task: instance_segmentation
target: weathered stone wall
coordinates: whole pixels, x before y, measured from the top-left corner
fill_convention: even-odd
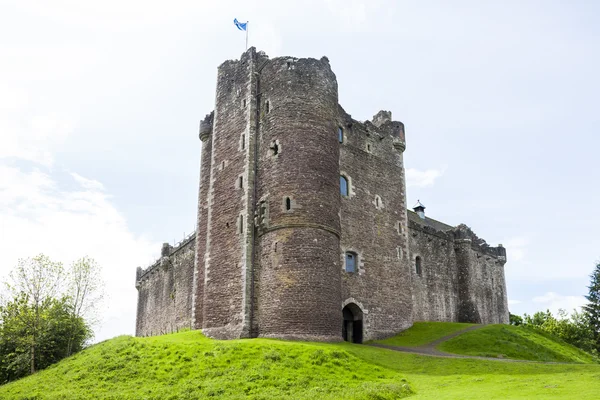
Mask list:
[[[251,116],[254,97],[252,93],[255,80],[254,73],[258,55],[251,49],[238,60],[225,62],[219,66],[218,71],[214,118],[212,132],[209,188],[207,196],[206,233],[204,254],[198,254],[199,263],[197,276],[204,274],[202,328],[206,335],[224,339],[250,336],[249,315],[249,272],[252,238],[252,214],[253,188],[251,183],[252,159],[250,140]],[[202,225],[202,213],[199,218]]]
[[[413,293],[413,317],[415,321],[435,321],[458,322],[458,273],[454,249],[454,239],[452,233],[445,233],[429,229],[420,224],[409,221],[409,242],[411,261],[410,259]],[[417,274],[415,262],[417,257],[421,257],[421,275]],[[419,218],[411,211],[407,211],[412,218]]]
[[[256,283],[258,328],[260,337],[297,338],[315,340],[340,340],[342,321],[340,286],[339,243],[339,148],[336,135],[336,122],[338,109],[337,82],[327,59],[297,59],[282,57],[268,61],[260,73],[260,112],[257,189],[259,221],[259,265]]]
[[[408,211],[409,218],[410,244],[414,298],[414,320],[471,322],[482,323],[508,323],[508,310],[504,275],[505,251],[503,247],[490,247],[465,226],[452,227],[427,217],[423,220],[411,211]],[[416,257],[421,257],[421,275],[416,272]]]
[[[340,148],[340,173],[349,181],[349,195],[341,198],[342,241],[339,256],[340,271],[342,275],[342,294],[343,306],[354,302],[363,312],[363,340],[369,340],[389,336],[409,327],[412,323],[412,296],[406,225],[406,203],[403,160],[404,140],[404,130],[401,123],[391,121],[391,112],[380,112],[373,120],[377,126],[370,122],[361,123],[354,120],[341,109],[338,124],[343,130],[343,139]],[[345,272],[345,253],[349,251],[358,254],[358,268],[356,272]],[[394,146],[400,140],[403,146]]]
[[[167,244],[163,245],[162,256],[157,262],[145,270],[138,268],[136,278],[136,287],[138,291],[138,302],[136,328],[136,336],[149,336],[175,332],[183,328],[192,328],[192,310],[193,284],[195,249],[195,234],[193,234],[174,248]]]
[[[210,185],[212,150],[212,132],[214,117],[214,111],[205,117],[205,119],[200,122],[199,137],[202,143],[201,148],[201,156],[200,179],[197,212],[197,226],[195,264],[193,284],[193,296],[192,321],[195,329],[201,329],[203,324],[203,313],[205,276],[204,269],[206,250],[206,246],[208,214],[208,192]]]

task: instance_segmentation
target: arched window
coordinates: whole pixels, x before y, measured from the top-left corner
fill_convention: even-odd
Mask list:
[[[340,192],[342,196],[346,196],[347,197],[349,193],[348,182],[347,178],[343,176],[340,176]]]
[[[345,271],[351,273],[356,272],[356,268],[358,261],[358,257],[356,253],[352,252],[346,252],[345,255]]]
[[[285,202],[285,206],[287,211],[291,210],[291,199],[288,197],[286,197]]]
[[[239,232],[240,234],[244,232],[244,224],[243,215],[240,215],[239,218],[238,222],[238,226]]]
[[[415,260],[415,268],[417,275],[421,276],[422,274],[422,260],[420,256],[417,256]]]

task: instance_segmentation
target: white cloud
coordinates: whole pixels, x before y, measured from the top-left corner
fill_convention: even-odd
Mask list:
[[[406,168],[406,187],[425,187],[434,186],[435,180],[443,175],[445,171],[445,168],[439,169],[429,169],[424,171],[418,170],[414,168]]]
[[[586,304],[586,299],[582,296],[574,296],[562,295],[555,292],[548,292],[541,296],[537,296],[532,299],[533,303],[537,304],[543,310],[549,309],[555,316],[557,314],[559,309],[563,309],[570,313],[575,309],[577,309]]]
[[[508,305],[512,305],[521,304],[522,302],[523,301],[517,300],[508,299]]]
[[[85,178],[80,175],[76,173],[72,172],[71,175],[83,188],[93,190],[100,191],[104,190],[104,186],[99,182],[95,180]]]
[[[0,278],[4,278],[20,258],[30,257],[40,253],[46,254],[55,260],[68,264],[80,257],[87,255],[97,260],[103,269],[107,298],[101,312],[104,323],[97,332],[96,339],[101,340],[120,334],[132,334],[134,330],[137,295],[134,285],[136,266],[158,255],[159,245],[130,233],[125,219],[110,201],[101,183],[74,173],[69,174],[77,184],[76,189],[64,190],[58,179],[40,170],[26,171],[0,164]]]

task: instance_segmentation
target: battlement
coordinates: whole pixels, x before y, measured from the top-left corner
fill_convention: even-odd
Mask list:
[[[484,239],[480,238],[473,232],[471,228],[464,224],[461,224],[455,227],[445,224],[429,217],[421,218],[411,210],[407,210],[408,216],[408,227],[416,231],[420,231],[429,235],[435,236],[441,239],[458,243],[468,243],[473,251],[498,259],[502,264],[506,262],[506,250],[501,244],[496,247],[490,246]]]
[[[145,269],[141,267],[137,267],[136,272],[136,287],[139,287],[139,285],[161,266],[168,268],[168,258],[174,255],[191,244],[196,238],[196,232],[194,231],[179,242],[173,246],[168,243],[163,243],[161,247],[161,257]]]

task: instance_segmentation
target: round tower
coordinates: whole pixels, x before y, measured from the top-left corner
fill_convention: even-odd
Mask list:
[[[339,153],[337,129],[338,101],[337,81],[327,59],[298,59],[284,57],[271,60],[258,69],[257,129],[259,134],[256,198],[257,254],[256,307],[258,336],[311,340],[341,340],[342,326],[341,297]]]

